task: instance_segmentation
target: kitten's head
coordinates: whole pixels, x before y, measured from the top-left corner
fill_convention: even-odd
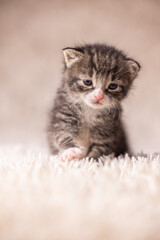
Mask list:
[[[140,66],[138,62],[130,58],[128,58],[120,51],[112,47],[107,46],[105,45],[97,44],[95,45],[85,45],[80,47],[72,48],[67,48],[63,49],[64,58],[65,62],[65,79],[69,93],[75,101],[81,101],[92,108],[96,109],[107,108],[111,108],[116,106],[127,94],[131,86],[133,81],[137,75],[138,71],[140,70]]]

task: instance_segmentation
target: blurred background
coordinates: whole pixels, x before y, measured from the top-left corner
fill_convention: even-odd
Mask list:
[[[62,62],[62,53],[61,49],[65,47],[70,47],[78,43],[95,43],[95,42],[111,44],[125,51],[128,56],[134,58],[139,61],[142,67],[139,77],[135,80],[134,87],[127,100],[123,103],[124,107],[124,119],[128,134],[130,143],[134,153],[142,151],[147,153],[160,152],[160,66],[159,62],[160,54],[160,0],[117,0],[79,1],[71,0],[65,1],[55,0],[51,1],[47,0],[43,1],[39,0],[0,0],[0,144],[9,144],[22,143],[28,145],[38,145],[47,148],[45,128],[47,124],[48,111],[51,107],[56,89],[61,78]]]

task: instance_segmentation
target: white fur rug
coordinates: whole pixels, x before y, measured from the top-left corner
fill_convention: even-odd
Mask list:
[[[63,163],[59,161],[58,157],[53,157],[46,154],[36,153],[26,150],[22,147],[12,147],[7,146],[0,149],[0,240],[53,240],[111,240],[156,240],[160,239],[160,155],[156,154],[129,158],[126,154],[125,158],[102,157],[99,163],[86,161],[85,158],[82,162],[77,160],[69,163]]]

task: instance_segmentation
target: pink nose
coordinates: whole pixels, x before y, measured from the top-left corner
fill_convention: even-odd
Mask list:
[[[104,94],[102,90],[101,89],[97,89],[94,94],[94,96],[98,102],[102,100],[104,98]]]

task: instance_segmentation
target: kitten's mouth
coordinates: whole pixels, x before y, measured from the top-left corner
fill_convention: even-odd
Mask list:
[[[83,102],[87,103],[85,104],[92,108],[97,109],[104,108],[105,106],[105,102],[103,101],[98,101],[94,99],[87,99]]]
[[[100,105],[104,105],[100,102],[95,102],[91,104]]]
[[[103,103],[99,101],[100,102],[96,101],[92,101],[88,104],[86,104],[93,108],[97,109],[105,107],[104,106],[104,104]]]
[[[92,100],[91,103],[92,104],[99,105],[103,105],[102,102],[98,101],[96,101]]]

